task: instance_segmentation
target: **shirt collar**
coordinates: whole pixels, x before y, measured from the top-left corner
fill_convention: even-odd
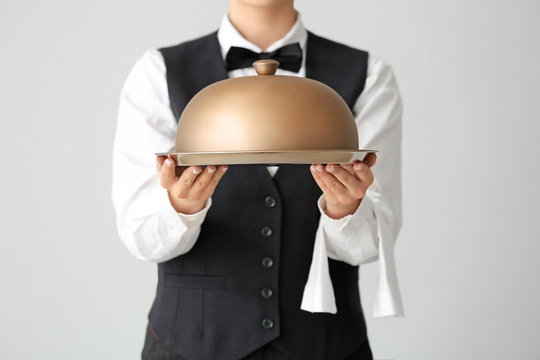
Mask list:
[[[225,59],[227,53],[232,46],[242,47],[258,53],[262,51],[259,47],[244,38],[232,24],[229,19],[226,13],[223,18],[217,35],[221,48],[222,56]],[[271,52],[283,46],[295,43],[299,43],[305,58],[305,50],[307,38],[307,31],[302,22],[300,14],[297,12],[297,18],[295,23],[286,35],[269,46],[266,52]]]

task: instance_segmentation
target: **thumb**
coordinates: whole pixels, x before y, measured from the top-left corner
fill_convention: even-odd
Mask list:
[[[369,167],[371,168],[374,164],[375,165],[377,159],[377,155],[374,153],[369,153],[364,157],[365,158],[361,161]]]

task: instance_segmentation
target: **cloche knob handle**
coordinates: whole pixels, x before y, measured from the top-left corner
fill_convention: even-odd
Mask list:
[[[269,59],[263,59],[265,60],[260,60],[256,61],[252,64],[256,71],[258,75],[274,75],[276,72],[279,65],[279,62],[275,60]]]

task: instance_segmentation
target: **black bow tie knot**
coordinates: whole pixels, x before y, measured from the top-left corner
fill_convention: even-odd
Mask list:
[[[277,61],[280,63],[279,68],[297,73],[300,69],[302,60],[302,51],[298,43],[294,43],[280,48],[272,52],[268,52],[257,53],[245,48],[237,47],[231,47],[228,52],[226,58],[226,65],[227,71],[244,68],[251,67],[253,62],[263,59],[272,59]]]

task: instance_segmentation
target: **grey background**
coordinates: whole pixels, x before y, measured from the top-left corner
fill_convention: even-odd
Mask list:
[[[399,319],[374,319],[370,316],[376,280],[376,266],[368,265],[362,271],[362,293],[374,353],[378,359],[538,359],[538,338],[540,281],[537,257],[540,252],[538,175],[540,152],[535,141],[539,134],[540,36],[540,3],[534,0],[376,1],[300,1],[296,3],[309,30],[380,55],[394,66],[405,103],[403,151],[404,226],[395,251],[407,316]],[[147,314],[155,286],[155,265],[132,259],[117,237],[110,197],[111,153],[119,91],[132,64],[148,48],[173,44],[215,30],[227,7],[226,0],[130,1],[3,0],[0,4],[0,73],[2,177],[1,193],[0,310],[0,359],[137,359],[141,348]]]

